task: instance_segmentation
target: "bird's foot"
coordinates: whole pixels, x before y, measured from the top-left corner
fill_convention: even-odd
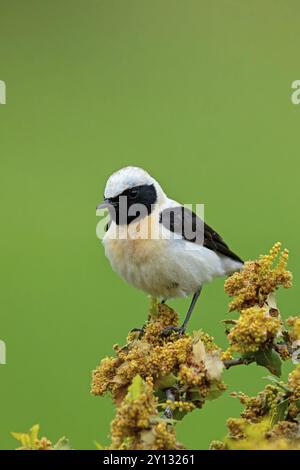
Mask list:
[[[138,338],[142,337],[144,335],[145,329],[145,325],[141,328],[134,328],[130,330],[130,333],[138,333]]]
[[[134,328],[130,330],[130,333],[136,332],[140,332],[140,333],[144,331],[144,328]]]
[[[168,326],[162,330],[162,335],[164,336],[168,336],[173,332],[180,334],[178,335],[183,335],[185,332],[185,328],[183,326],[179,327],[173,326]]]
[[[173,412],[170,406],[167,406],[163,414],[163,418],[166,419],[173,419]]]
[[[165,390],[166,395],[166,399],[171,402],[174,402],[176,398],[175,397],[175,390],[174,388],[170,388]],[[169,406],[167,406],[164,412],[163,417],[165,419],[173,419],[173,412],[171,407]]]

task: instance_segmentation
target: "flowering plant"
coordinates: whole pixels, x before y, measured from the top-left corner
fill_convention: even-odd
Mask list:
[[[176,438],[176,423],[193,410],[204,406],[207,400],[217,399],[227,389],[223,379],[224,371],[234,366],[243,366],[254,363],[267,369],[272,375],[267,376],[270,382],[256,397],[249,397],[243,393],[233,394],[245,407],[239,418],[228,418],[228,434],[223,441],[212,441],[211,450],[257,449],[300,450],[300,362],[298,357],[300,341],[300,317],[290,317],[284,323],[276,302],[276,292],[279,287],[289,288],[292,284],[292,274],[287,270],[288,250],[281,251],[281,243],[276,243],[267,255],[260,256],[258,260],[246,262],[242,270],[229,277],[225,283],[225,292],[233,298],[229,305],[229,312],[237,312],[237,318],[224,320],[228,346],[223,352],[214,342],[213,338],[201,330],[181,335],[175,332],[166,337],[162,333],[166,327],[178,324],[178,316],[173,309],[152,299],[147,323],[141,330],[129,332],[125,346],[114,345],[115,356],[104,358],[92,374],[92,393],[99,396],[110,395],[116,407],[116,415],[111,424],[111,441],[108,450],[174,450],[185,448]],[[38,439],[38,426],[34,426],[28,433],[12,433],[21,444],[21,449],[52,449],[69,448],[68,442],[64,437],[54,445],[46,438]],[[295,365],[294,370],[289,374],[287,384],[280,381],[282,361],[292,360]]]

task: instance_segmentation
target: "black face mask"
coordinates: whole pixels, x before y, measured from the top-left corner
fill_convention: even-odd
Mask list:
[[[157,194],[154,185],[142,185],[131,188],[124,191],[119,195],[113,198],[105,199],[110,204],[110,208],[108,207],[112,220],[118,225],[130,224],[133,221],[137,221],[150,214],[157,199]]]

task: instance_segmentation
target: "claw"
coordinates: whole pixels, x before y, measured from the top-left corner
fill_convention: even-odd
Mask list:
[[[139,332],[140,333],[144,332],[144,328],[134,328],[130,330],[130,333]]]
[[[183,335],[185,332],[185,328],[181,326],[182,327],[168,326],[162,330],[162,335],[164,336],[168,336],[173,332],[180,334],[178,335]]]
[[[172,409],[168,406],[165,410],[163,416],[163,418],[167,419],[171,419],[173,418],[173,414]]]
[[[130,333],[136,333],[138,334],[137,338],[139,339],[144,335],[145,329],[145,325],[141,328],[134,328],[130,330]]]

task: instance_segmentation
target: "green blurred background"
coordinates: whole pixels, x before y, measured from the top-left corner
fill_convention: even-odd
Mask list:
[[[129,329],[143,324],[148,306],[147,296],[121,281],[112,271],[95,234],[95,204],[101,200],[105,181],[112,172],[126,165],[141,165],[158,179],[171,197],[187,203],[204,203],[207,222],[222,234],[234,250],[246,259],[267,251],[275,241],[281,240],[291,251],[290,267],[294,274],[294,289],[278,294],[284,316],[299,313],[298,291],[300,266],[298,206],[299,196],[299,139],[300,107],[291,104],[291,83],[299,77],[299,23],[300,5],[298,0],[147,0],[0,0],[0,78],[7,84],[7,105],[0,105],[1,305],[0,336],[7,344],[7,365],[1,365],[0,448],[14,448],[15,442],[8,431],[26,431],[33,423],[40,423],[43,434],[54,440],[63,435],[68,436],[74,448],[94,448],[94,440],[107,445],[109,425],[114,413],[110,399],[90,396],[91,371],[118,341],[122,344]],[[186,417],[178,426],[178,438],[191,449],[206,449],[212,439],[223,438],[226,417],[238,415],[241,407],[229,394],[233,389],[255,394],[265,384],[266,370],[253,365],[232,369],[224,374],[229,387],[223,397]],[[191,322],[190,329],[204,327],[221,346],[226,344],[221,320],[226,316],[228,300],[223,292],[223,280],[218,280],[205,289]],[[171,302],[183,315],[190,299]]]

